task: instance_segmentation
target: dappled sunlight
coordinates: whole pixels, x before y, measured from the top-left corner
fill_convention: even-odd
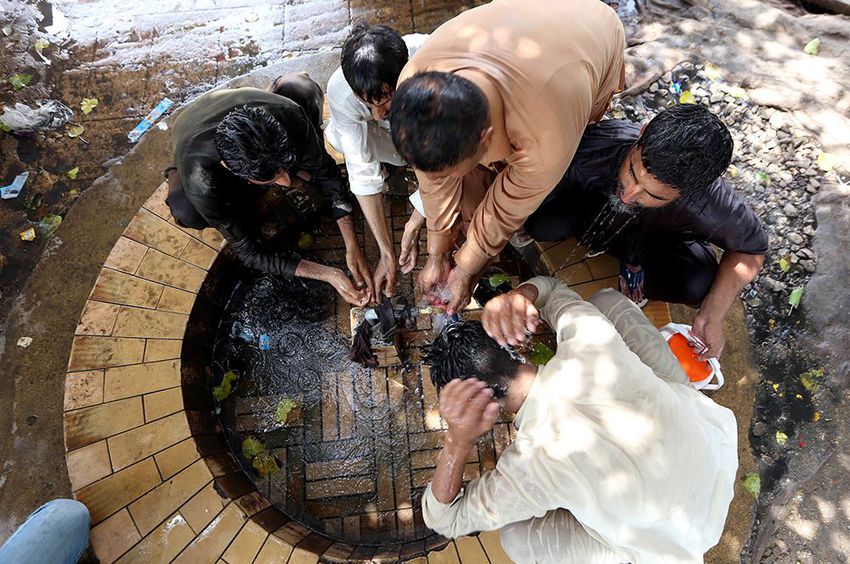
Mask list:
[[[657,442],[659,429],[653,417],[635,410],[628,410],[620,406],[615,412],[603,411],[599,417],[609,433],[616,437],[628,439],[620,444],[633,453],[640,452]]]
[[[542,47],[537,38],[516,33],[516,29],[506,26],[499,26],[489,30],[476,26],[470,25],[462,28],[458,33],[458,37],[469,40],[468,49],[473,52],[485,50],[494,46],[502,50],[512,52],[522,59],[532,59],[539,58],[542,53]]]

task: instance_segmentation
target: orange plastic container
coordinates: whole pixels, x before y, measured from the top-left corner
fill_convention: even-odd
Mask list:
[[[672,335],[668,341],[668,345],[679,361],[688,377],[691,382],[701,382],[712,376],[713,370],[708,361],[700,360],[696,351],[685,336],[679,333]]]

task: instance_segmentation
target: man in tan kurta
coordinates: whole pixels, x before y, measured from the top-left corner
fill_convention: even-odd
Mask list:
[[[423,72],[449,73],[472,82],[484,95],[489,116],[489,129],[482,132],[480,146],[474,154],[481,158],[468,164],[457,161],[444,170],[423,172],[414,158],[408,158],[416,170],[427,219],[429,260],[419,278],[420,290],[431,296],[439,285],[448,283],[450,312],[466,304],[477,275],[499,252],[562,177],[572,158],[587,124],[602,117],[614,92],[622,88],[624,76],[623,54],[625,39],[622,25],[614,11],[599,0],[495,0],[489,4],[465,12],[439,27],[404,68],[400,76],[398,94],[402,94],[404,83]],[[404,152],[404,100],[395,97],[391,117],[394,142]],[[446,278],[458,227],[467,227],[466,240],[454,257],[456,266]],[[462,147],[456,149],[461,157],[471,153]],[[428,135],[418,142],[427,143]]]

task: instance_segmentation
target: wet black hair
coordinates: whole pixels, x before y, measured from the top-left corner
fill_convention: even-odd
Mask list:
[[[288,171],[296,162],[296,151],[289,140],[287,132],[280,122],[265,109],[257,107],[250,107],[246,105],[231,111],[219,124],[215,132],[214,143],[221,159],[233,174],[246,180],[265,181],[271,180],[282,170]]]
[[[684,196],[704,191],[726,170],[731,160],[734,143],[726,125],[706,107],[696,104],[679,104],[662,111],[648,123],[636,145],[640,147],[643,166],[658,180],[676,189]]]
[[[470,81],[450,73],[432,72],[420,73],[403,82],[395,94],[389,116],[393,141],[401,156],[416,168],[428,172],[438,172],[453,166],[474,154],[478,148],[482,131],[489,125],[490,119],[487,100],[482,91]]]
[[[495,398],[505,397],[511,381],[515,376],[522,363],[512,357],[508,351],[487,335],[479,321],[463,321],[448,324],[425,350],[424,362],[430,366],[430,377],[435,386],[440,389],[453,379],[476,378],[485,382],[493,389]]]
[[[381,101],[387,94],[385,86],[389,87],[389,94],[394,91],[400,74],[408,59],[408,49],[400,34],[388,26],[380,25],[372,26],[361,21],[355,25],[343,44],[341,58],[342,72],[348,84],[359,97],[368,102],[373,103]]]

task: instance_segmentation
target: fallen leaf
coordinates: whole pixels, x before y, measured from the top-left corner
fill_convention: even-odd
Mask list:
[[[266,477],[272,474],[279,472],[280,468],[273,454],[267,451],[259,454],[253,459],[252,465],[261,477]]]
[[[17,341],[17,346],[24,348],[26,348],[30,346],[33,341],[32,337],[27,336],[25,337],[20,337]]]
[[[818,55],[821,43],[820,38],[816,37],[811,40],[805,45],[803,50],[805,54],[812,55]]]
[[[62,222],[62,218],[60,215],[50,214],[41,219],[38,225],[39,234],[45,238],[52,236],[59,227]]]
[[[50,44],[49,41],[42,38],[35,41],[34,46],[35,51],[40,55],[42,55],[43,50],[47,48]]]
[[[795,394],[795,399],[802,400],[803,398],[804,397],[800,394]]]
[[[542,366],[549,362],[555,355],[554,351],[544,343],[536,342],[533,345],[528,355],[528,360],[532,363],[538,366]]]
[[[757,171],[754,175],[757,182],[761,185],[766,186],[770,186],[771,182],[770,176],[766,173],[762,171]]]
[[[730,165],[728,172],[732,178],[736,178],[737,177],[739,173],[738,169],[736,165]]]
[[[820,420],[822,416],[820,412],[816,411],[813,415],[812,419],[814,423]]]
[[[489,284],[494,290],[509,280],[508,275],[504,273],[497,273],[492,275],[488,279]]]
[[[690,90],[685,90],[680,94],[679,99],[679,104],[696,104],[696,98]]]
[[[312,235],[308,233],[302,233],[299,237],[297,244],[299,250],[307,250],[312,247],[314,241]]]
[[[781,446],[785,445],[788,440],[788,435],[781,431],[777,431],[775,435],[775,439],[777,443]]]
[[[823,369],[815,369],[802,373],[800,376],[801,383],[806,390],[812,393],[816,391],[819,386],[818,379],[824,375]]]
[[[20,90],[29,85],[32,80],[33,76],[30,74],[19,73],[15,73],[9,77],[8,81],[16,90]]]
[[[795,308],[799,307],[804,291],[804,287],[798,287],[793,290],[789,296],[788,302],[791,307],[790,308],[789,315]]]
[[[768,321],[768,327],[770,332],[771,332],[775,329],[776,323],[775,319],[771,318]]]
[[[67,135],[72,138],[80,137],[85,131],[85,127],[79,124],[72,124],[67,129]]]
[[[228,371],[223,376],[221,384],[214,386],[212,391],[214,397],[218,402],[222,402],[229,396],[232,391],[233,384],[238,378],[238,374],[234,371]]]
[[[83,98],[80,105],[83,114],[88,115],[97,106],[99,102],[97,98]]]
[[[816,161],[818,166],[821,170],[825,172],[829,172],[832,170],[834,163],[832,156],[826,153],[820,153]]]
[[[778,392],[779,388],[779,384],[778,383],[774,383],[773,385],[772,383],[772,389],[773,387],[774,391]]]
[[[782,272],[787,272],[790,270],[791,264],[784,256],[777,261]]]
[[[79,172],[79,167],[74,167],[66,172],[66,175],[71,179],[76,179]]]
[[[759,475],[756,473],[747,473],[742,480],[744,489],[755,497],[759,497],[760,489],[761,484]]]
[[[721,77],[721,69],[715,65],[710,63],[705,65],[704,72],[705,76],[710,80],[715,80]]]
[[[265,445],[254,437],[252,436],[244,439],[241,447],[243,456],[248,459],[251,459],[266,451]]]
[[[278,404],[275,413],[274,418],[277,423],[286,423],[289,414],[293,408],[297,406],[296,402],[288,398],[283,398]]]

